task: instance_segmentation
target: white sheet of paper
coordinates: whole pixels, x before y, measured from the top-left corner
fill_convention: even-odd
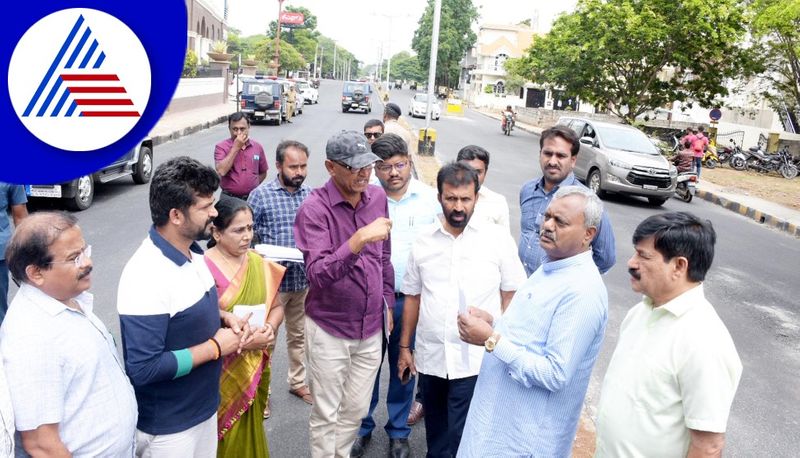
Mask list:
[[[242,319],[252,312],[252,316],[247,320],[252,328],[259,328],[263,327],[266,321],[266,304],[260,304],[258,305],[235,305],[233,309],[233,314]]]
[[[273,261],[286,261],[304,263],[302,252],[296,248],[283,247],[281,246],[266,244],[257,244],[254,248],[260,255]]]

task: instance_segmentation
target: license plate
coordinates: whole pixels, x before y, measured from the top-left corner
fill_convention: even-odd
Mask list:
[[[62,191],[60,185],[54,185],[50,186],[31,186],[29,195],[33,197],[60,198],[62,197]]]
[[[358,103],[352,103],[351,106],[351,108],[357,108],[359,107]]]
[[[263,111],[255,111],[254,115],[257,117],[263,117],[265,116],[265,112]]]
[[[657,186],[653,185],[643,185],[643,189],[650,190],[657,190],[658,188]]]

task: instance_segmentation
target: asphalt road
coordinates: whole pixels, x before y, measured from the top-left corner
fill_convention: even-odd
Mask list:
[[[630,237],[636,225],[646,217],[663,210],[689,210],[712,220],[718,235],[716,260],[705,285],[707,295],[731,333],[745,368],[730,418],[725,455],[737,457],[769,456],[794,457],[800,447],[800,425],[793,409],[800,408],[800,384],[795,380],[800,371],[800,282],[800,241],[767,228],[727,210],[698,199],[689,204],[674,199],[657,209],[642,199],[613,196],[605,200],[617,241],[617,265],[605,277],[609,293],[610,312],[606,338],[587,397],[590,409],[596,405],[600,383],[617,340],[620,322],[629,308],[641,298],[630,290],[625,264],[633,252]],[[117,286],[123,266],[144,238],[150,223],[147,200],[148,186],[135,186],[128,179],[98,187],[94,206],[78,215],[85,237],[93,246],[95,311],[119,340],[119,327],[115,307]],[[519,236],[518,194],[521,184],[538,174],[538,137],[516,129],[509,138],[501,134],[499,122],[471,110],[462,117],[444,116],[431,124],[438,132],[436,155],[444,162],[453,160],[459,148],[468,144],[480,144],[493,154],[486,185],[507,197],[511,211],[512,234]],[[325,140],[340,129],[361,129],[367,119],[380,116],[382,105],[375,99],[372,114],[342,113],[339,105],[341,82],[322,81],[319,105],[305,106],[305,112],[291,124],[252,126],[251,137],[262,143],[269,157],[274,157],[274,149],[281,139],[297,139],[309,146],[311,153],[308,184],[316,188],[327,179],[323,165]],[[265,422],[273,457],[308,456],[307,420],[310,408],[287,392],[285,346],[282,332],[273,362],[272,407],[273,417]],[[218,126],[154,148],[156,165],[178,155],[188,155],[211,165],[214,144],[228,136],[226,126]],[[388,446],[387,437],[377,428],[367,456],[385,456]],[[411,438],[413,456],[425,456],[424,426],[415,425]],[[413,91],[393,90],[390,98],[406,111]],[[378,425],[385,424],[385,408],[380,404],[375,418]],[[424,127],[424,120],[411,119],[413,126]],[[274,177],[272,163],[268,179]]]

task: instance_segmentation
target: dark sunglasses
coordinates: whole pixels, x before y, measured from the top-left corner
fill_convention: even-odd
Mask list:
[[[382,135],[382,133],[378,132],[373,132],[375,133],[369,132],[365,132],[364,135],[368,138],[372,138],[376,139]]]

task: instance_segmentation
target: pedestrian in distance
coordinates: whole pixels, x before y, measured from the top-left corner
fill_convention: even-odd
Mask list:
[[[505,228],[510,231],[510,213],[507,201],[504,196],[491,190],[484,184],[488,171],[490,159],[490,153],[481,147],[476,145],[468,145],[460,149],[455,160],[467,163],[478,172],[479,183],[480,187],[473,217],[479,219],[484,220],[493,224],[497,224]]]
[[[160,165],[152,177],[149,198],[152,225],[147,236],[124,267],[119,284],[117,303],[126,369],[135,390],[139,413],[136,436],[136,456],[161,457],[187,456],[212,458],[217,455],[217,409],[220,403],[220,379],[223,357],[241,351],[252,339],[247,317],[241,318],[219,308],[219,299],[213,277],[204,260],[202,250],[196,241],[209,239],[212,224],[218,213],[214,206],[214,194],[219,184],[219,177],[213,169],[187,157],[176,157]]]
[[[570,457],[583,402],[594,365],[603,340],[608,314],[607,290],[592,258],[591,242],[601,221],[602,203],[592,191],[579,186],[563,186],[558,189],[548,207],[541,227],[540,244],[546,255],[545,260],[518,290],[502,317],[494,317],[474,308],[459,316],[458,327],[461,339],[486,351],[479,375],[458,454],[459,457],[516,456]]]
[[[211,238],[204,259],[214,279],[218,294],[220,310],[241,316],[245,313],[237,313],[237,308],[258,308],[261,321],[250,323],[254,338],[244,346],[242,353],[232,353],[224,357],[222,375],[220,381],[220,404],[217,410],[218,457],[269,457],[269,452],[263,421],[263,412],[267,408],[271,375],[270,358],[276,335],[284,315],[283,305],[276,299],[285,267],[263,258],[250,247],[253,237],[253,214],[247,203],[237,198],[222,196],[215,206],[218,213],[211,228]]]
[[[328,139],[325,166],[331,178],[321,187],[314,190],[298,210],[294,229],[295,241],[304,258],[309,287],[306,303],[305,335],[313,406],[309,421],[311,457],[348,457],[362,419],[367,414],[372,389],[381,359],[382,334],[391,332],[392,324],[391,308],[394,303],[394,274],[391,262],[390,222],[386,195],[381,187],[367,184],[374,165],[380,159],[369,151],[367,140],[360,131],[343,131]]]
[[[26,218],[18,225],[6,251],[9,268],[14,279],[20,286],[0,330],[0,348],[8,382],[16,425],[21,437],[21,448],[30,456],[69,456],[84,457],[107,456],[133,456],[137,409],[133,388],[125,373],[113,338],[96,314],[90,289],[93,269],[91,245],[87,244],[74,216],[68,213],[40,212]]]
[[[413,178],[411,172],[413,165],[404,140],[395,134],[385,134],[371,144],[371,151],[381,159],[375,166],[375,173],[388,198],[389,216],[392,222],[391,239],[391,260],[394,271],[394,290],[393,329],[385,346],[389,361],[389,384],[386,399],[386,405],[389,418],[384,428],[390,439],[390,457],[407,457],[411,454],[408,442],[411,429],[407,423],[414,400],[414,383],[403,383],[397,375],[396,369],[400,349],[399,341],[402,330],[402,319],[404,296],[401,290],[403,278],[412,244],[420,232],[437,221],[441,210],[436,198],[436,193],[432,188]],[[351,456],[355,458],[363,456],[376,426],[372,416],[378,404],[380,372],[379,368],[372,393],[368,414],[363,418],[357,438],[352,447]]]
[[[694,162],[698,180],[700,179],[703,158],[709,143],[709,139],[705,135],[704,126],[699,126],[696,130],[693,136],[689,138],[691,142],[694,155]]]
[[[722,456],[727,421],[742,372],[742,364],[728,330],[705,295],[703,283],[713,261],[716,235],[711,223],[687,212],[669,212],[650,216],[639,224],[633,234],[634,253],[628,262],[631,286],[635,292],[643,294],[643,300],[629,310],[622,322],[618,341],[604,378],[598,407],[596,457],[658,456],[663,457],[695,457]]]
[[[254,231],[260,243],[292,248],[296,248],[293,231],[294,223],[298,209],[309,195],[312,190],[304,184],[307,174],[309,151],[305,144],[292,140],[284,140],[277,146],[275,166],[277,175],[275,179],[263,183],[251,193],[248,202],[253,211]],[[287,269],[280,284],[278,299],[284,310],[288,361],[287,381],[290,393],[307,403],[312,405],[312,397],[307,382],[305,342],[305,301],[308,291],[308,284],[304,264],[295,262],[280,262]],[[269,412],[265,409],[264,417],[269,418]]]
[[[545,212],[555,193],[562,186],[583,186],[574,175],[573,171],[580,148],[578,137],[573,130],[565,126],[555,126],[542,132],[540,139],[540,148],[539,163],[542,173],[542,177],[525,182],[520,191],[521,231],[519,246],[519,256],[525,267],[526,274],[530,276],[541,264],[545,253],[539,244],[541,228]],[[614,233],[607,213],[604,209],[601,221],[592,242],[593,260],[602,274],[612,268],[616,261]]]
[[[27,199],[23,185],[17,185],[0,182],[0,322],[1,324],[8,309],[8,304],[9,272],[5,257],[5,248],[12,234],[12,228],[11,223],[13,219],[14,226],[19,225],[22,220],[28,214],[26,205]]]
[[[286,96],[287,105],[286,112],[286,123],[292,123],[292,119],[295,115],[297,99],[297,96],[294,83],[289,86],[289,91]]]
[[[249,193],[259,185],[266,178],[268,167],[267,160],[262,145],[249,137],[250,122],[248,117],[242,112],[235,112],[228,117],[228,126],[230,133],[230,138],[217,143],[215,147],[214,157],[216,170],[220,177],[219,181],[223,193],[243,200],[247,200]]]
[[[384,124],[381,120],[377,119],[370,119],[365,123],[364,128],[364,134],[370,146],[384,133]]]
[[[509,232],[499,226],[472,218],[479,188],[478,173],[470,166],[459,161],[442,166],[437,176],[438,196],[444,218],[442,222],[428,227],[418,235],[412,246],[402,288],[405,297],[399,358],[397,368],[398,376],[402,381],[419,374],[424,409],[428,457],[451,457],[457,452],[484,352],[481,348],[462,342],[458,333],[457,318],[470,305],[497,319],[525,279],[524,270],[515,252],[515,244]],[[412,335],[416,331],[415,341],[412,348]]]

